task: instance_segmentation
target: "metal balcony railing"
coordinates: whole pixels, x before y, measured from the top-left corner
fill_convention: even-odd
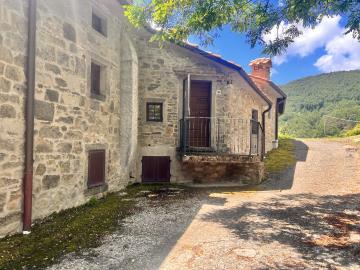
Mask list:
[[[256,121],[237,118],[225,118],[203,117],[189,117],[180,120],[179,150],[183,155],[205,153],[237,155],[260,155],[262,142],[263,131],[260,123]]]

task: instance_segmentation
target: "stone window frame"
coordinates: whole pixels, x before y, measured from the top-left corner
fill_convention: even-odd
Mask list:
[[[107,18],[102,11],[95,7],[92,7],[91,14],[90,24],[93,31],[105,38],[109,37],[108,36],[108,22]],[[96,29],[96,27],[94,25],[94,17],[96,17],[101,20],[100,21],[101,25],[101,29]]]
[[[149,122],[163,122],[164,117],[163,116],[164,108],[163,108],[164,106],[163,102],[146,102],[146,121]],[[150,106],[160,106],[160,118],[151,119],[149,113],[150,113],[149,108],[150,110]]]
[[[90,144],[85,146],[85,154],[84,161],[85,159],[84,174],[84,195],[87,196],[93,196],[100,193],[106,192],[108,189],[108,174],[107,167],[109,160],[109,148],[107,144]],[[105,172],[104,181],[102,185],[93,186],[89,186],[88,183],[88,179],[89,175],[88,174],[89,164],[88,159],[90,150],[91,151],[98,151],[100,150],[104,150],[105,152]]]
[[[88,65],[87,76],[88,92],[91,98],[102,101],[106,101],[107,97],[110,93],[110,86],[109,69],[110,63],[104,59],[98,56],[94,55],[90,55],[90,56],[87,62],[89,63]],[[91,70],[92,68],[92,64],[95,64],[100,66],[101,70],[100,69],[101,74],[100,75],[100,95],[93,93],[91,87],[92,89],[92,74]]]
[[[166,99],[158,98],[145,98],[144,102],[143,111],[143,123],[153,125],[161,125],[165,123],[167,118],[166,101]],[[147,121],[147,104],[150,103],[162,103],[162,121]]]

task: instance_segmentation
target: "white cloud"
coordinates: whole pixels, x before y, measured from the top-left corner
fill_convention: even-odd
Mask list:
[[[286,62],[293,57],[299,57],[303,58],[310,55],[318,49],[325,48],[326,54],[320,57],[314,64],[320,71],[325,72],[359,69],[360,67],[360,43],[350,35],[343,35],[347,31],[340,24],[341,16],[335,16],[333,17],[326,17],[315,28],[305,28],[300,24],[296,25],[298,29],[302,31],[303,34],[296,38],[284,54],[273,58],[274,65],[280,65]],[[264,36],[265,42],[276,38],[278,31],[280,36],[282,32],[288,28],[288,25],[282,24],[279,29],[279,31],[274,27],[270,34]]]
[[[314,65],[322,72],[329,72],[345,70],[349,70],[360,69],[360,43],[350,35],[340,35],[335,37],[327,43],[325,48],[326,54],[322,56],[318,59]]]
[[[289,58],[296,56],[305,57],[311,54],[316,50],[323,47],[335,36],[342,34],[343,30],[339,25],[341,17],[336,15],[335,17],[331,17],[324,18],[320,24],[313,28],[305,28],[300,24],[296,25],[299,30],[302,31],[302,35],[296,38],[283,55],[274,57],[273,61],[276,65],[280,65],[288,61]],[[269,35],[264,37],[265,41],[276,38],[278,29],[274,28]],[[279,31],[281,37],[281,33],[289,27],[288,25],[281,24]]]

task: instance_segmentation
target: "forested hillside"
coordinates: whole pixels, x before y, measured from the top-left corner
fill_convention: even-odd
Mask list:
[[[355,71],[329,73],[301,79],[289,83],[280,87],[288,94],[288,99],[285,114],[281,117],[280,126],[280,133],[298,137],[312,137],[335,136],[342,134],[356,125],[354,123],[338,120],[337,119],[324,117],[326,115],[335,117],[360,121],[360,70]]]

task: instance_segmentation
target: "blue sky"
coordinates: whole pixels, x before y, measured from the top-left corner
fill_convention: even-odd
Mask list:
[[[273,67],[272,80],[280,85],[296,79],[322,73],[335,71],[360,69],[360,43],[351,37],[351,35],[344,36],[343,21],[340,16],[330,18],[326,18],[314,29],[302,29],[303,35],[295,40],[295,41],[284,55],[273,59]],[[262,48],[258,47],[251,49],[249,44],[246,43],[244,36],[230,31],[229,28],[225,28],[222,32],[220,37],[216,39],[213,45],[201,48],[220,55],[225,59],[234,61],[241,65],[246,71],[250,72],[248,64],[253,59],[266,56],[262,54]],[[188,40],[193,43],[200,43],[196,37],[192,37]],[[267,37],[271,38],[272,34]]]

